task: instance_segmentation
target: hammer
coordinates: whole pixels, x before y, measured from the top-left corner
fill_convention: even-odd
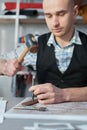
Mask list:
[[[25,56],[28,52],[29,51],[32,53],[36,53],[38,50],[38,44],[35,38],[32,34],[29,34],[24,37],[25,44],[26,42],[26,47],[23,51],[18,59],[18,63],[21,64]]]

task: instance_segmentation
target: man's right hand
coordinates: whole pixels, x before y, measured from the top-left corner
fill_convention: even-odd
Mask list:
[[[9,76],[14,76],[16,74],[20,67],[20,64],[19,64],[17,59],[12,59],[8,60],[5,60],[3,63],[2,70],[2,74]]]

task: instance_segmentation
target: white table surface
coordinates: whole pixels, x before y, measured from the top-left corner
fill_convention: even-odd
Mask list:
[[[37,119],[39,120],[33,119],[14,119],[10,118],[12,119],[6,118],[5,118],[3,123],[1,124],[0,125],[0,130],[24,130],[24,126],[33,126],[34,122],[42,122],[47,123],[48,122],[49,123],[54,122],[58,123],[56,122],[60,123],[58,122],[63,123],[63,122],[67,123],[71,123],[73,127],[74,126],[76,129],[74,130],[78,130],[76,127],[76,125],[87,124],[87,121],[69,121],[65,120],[67,121],[63,120],[65,121],[61,120],[63,121],[59,120],[51,120],[53,119],[49,120],[47,120],[39,119],[41,120]],[[8,101],[7,106],[7,110],[8,110],[12,107],[17,104],[24,99],[22,98],[4,98]]]

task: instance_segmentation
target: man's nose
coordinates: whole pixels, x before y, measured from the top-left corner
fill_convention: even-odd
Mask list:
[[[59,19],[56,15],[55,17],[54,15],[53,19],[52,23],[53,21],[53,26],[56,27],[54,26],[59,26],[60,22],[59,23]]]

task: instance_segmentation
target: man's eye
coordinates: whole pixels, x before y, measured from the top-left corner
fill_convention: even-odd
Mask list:
[[[65,14],[65,12],[61,12],[60,11],[59,16],[64,16]]]
[[[51,18],[51,15],[46,15],[47,18]]]

